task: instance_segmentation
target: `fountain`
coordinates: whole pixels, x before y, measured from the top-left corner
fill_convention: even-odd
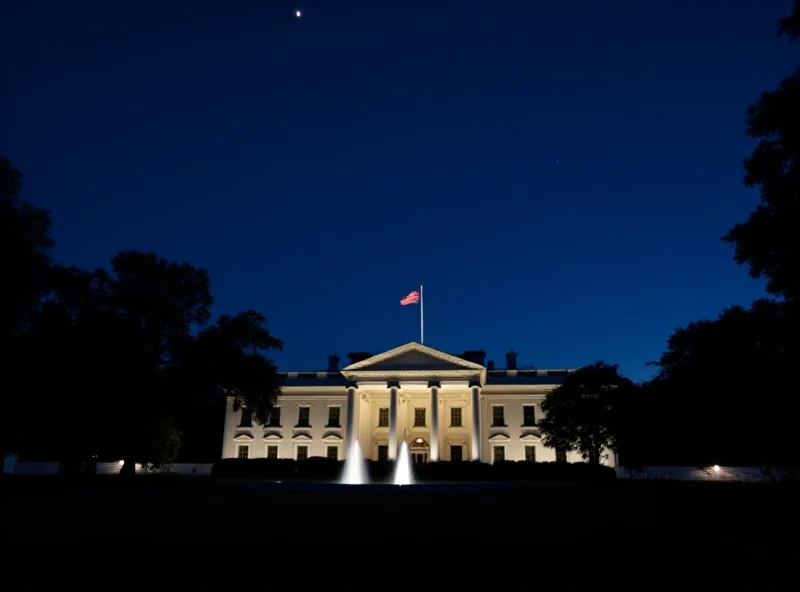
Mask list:
[[[480,491],[510,489],[515,485],[511,482],[485,483],[481,482],[471,483],[417,483],[414,479],[409,448],[407,442],[402,442],[399,452],[394,464],[394,475],[391,483],[378,483],[370,482],[366,462],[361,452],[359,441],[355,440],[350,446],[344,465],[342,474],[338,482],[277,481],[243,480],[238,484],[239,487],[264,489],[280,491],[315,492],[334,492],[343,487],[356,486],[349,490],[352,495],[385,493],[396,491],[399,486],[403,486],[404,491],[450,492],[459,491]]]
[[[343,475],[341,481],[342,484],[353,485],[363,485],[367,483],[366,465],[361,452],[358,440],[354,440],[349,448],[345,462]]]
[[[404,441],[401,446],[399,455],[395,463],[395,472],[393,482],[393,484],[398,486],[411,485],[413,480],[412,478],[409,452],[407,443]]]

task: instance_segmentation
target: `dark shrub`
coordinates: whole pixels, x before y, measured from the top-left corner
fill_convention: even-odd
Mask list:
[[[566,482],[612,480],[617,477],[613,468],[582,463],[536,463],[507,461],[490,464],[475,462],[443,462],[412,465],[413,478],[418,481],[445,481],[449,482],[490,481],[559,481]],[[303,461],[287,459],[223,459],[214,464],[212,471],[213,477],[279,480],[307,480],[336,481],[340,479],[343,469],[343,462],[320,457],[313,457]],[[394,463],[390,461],[367,461],[367,472],[371,483],[390,483],[394,474]]]
[[[522,461],[506,461],[492,464],[492,479],[499,481],[562,481],[566,482],[612,480],[616,478],[616,473],[613,468],[597,465],[592,465],[585,463],[564,463],[552,462],[534,463]]]

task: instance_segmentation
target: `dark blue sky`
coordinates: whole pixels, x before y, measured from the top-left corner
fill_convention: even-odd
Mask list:
[[[775,19],[790,12],[790,0],[554,1],[215,1],[29,1],[3,4],[0,22],[2,136],[0,148],[25,175],[24,198],[52,211],[57,261],[87,267],[102,266],[120,249],[143,249],[209,269],[217,313],[254,308],[265,314],[274,333],[286,341],[286,351],[274,356],[283,369],[324,369],[327,354],[382,350],[419,337],[418,308],[398,306],[401,297],[425,281],[426,343],[451,352],[482,348],[502,366],[504,352],[513,347],[523,363],[544,367],[578,366],[598,359],[616,362],[635,380],[652,374],[643,364],[658,356],[673,328],[763,295],[763,286],[731,261],[732,250],[718,239],[754,207],[758,195],[742,186],[742,160],[753,146],[744,133],[744,109],[796,67],[797,52],[775,33]]]

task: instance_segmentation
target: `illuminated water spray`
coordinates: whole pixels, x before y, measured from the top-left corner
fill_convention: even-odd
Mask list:
[[[366,474],[366,467],[365,462],[361,453],[360,446],[358,440],[354,440],[351,445],[346,457],[342,479],[342,484],[361,485],[365,484],[367,479]]]
[[[406,442],[403,442],[401,446],[399,454],[395,464],[395,471],[393,483],[395,485],[412,485],[412,478],[410,458],[408,447]]]

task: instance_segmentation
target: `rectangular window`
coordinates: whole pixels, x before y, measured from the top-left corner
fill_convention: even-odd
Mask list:
[[[493,456],[494,462],[501,462],[505,460],[505,446],[493,446]]]
[[[567,461],[567,451],[563,449],[557,449],[556,452],[556,462],[562,463],[566,463]]]
[[[535,406],[533,405],[523,405],[523,427],[530,427],[536,425]]]
[[[278,457],[278,446],[276,445],[268,445],[267,448],[267,458],[270,459],[277,459]]]
[[[505,427],[504,412],[504,406],[500,405],[493,405],[492,408],[492,423],[491,427]]]
[[[450,445],[450,458],[451,462],[461,462],[463,459],[463,450],[461,445]]]
[[[268,418],[267,427],[277,428],[281,427],[281,407],[273,407],[269,412]]]
[[[426,408],[414,408],[414,427],[425,427],[426,423]]]
[[[340,420],[341,411],[341,407],[337,406],[332,406],[328,408],[328,423],[326,427],[333,428],[337,428],[341,427]]]
[[[252,427],[252,410],[244,407],[241,409],[240,422],[239,427]]]
[[[306,460],[308,457],[308,446],[304,445],[298,445],[297,448],[297,459],[298,461],[302,460]]]
[[[389,408],[380,408],[379,411],[378,423],[378,427],[389,427]]]
[[[388,461],[389,458],[388,451],[389,450],[388,445],[379,445],[378,448],[378,460],[381,461]]]
[[[310,407],[306,406],[299,407],[298,422],[295,427],[302,428],[306,428],[310,427]]]
[[[239,445],[237,448],[237,458],[241,459],[245,459],[249,458],[249,446],[247,445]]]
[[[338,450],[339,450],[338,446],[333,445],[329,445],[326,449],[326,457],[329,459],[334,460],[338,460]]]
[[[450,419],[451,427],[462,427],[462,408],[451,408],[450,413]]]
[[[536,462],[536,446],[526,445],[525,448],[525,458],[526,462]]]

